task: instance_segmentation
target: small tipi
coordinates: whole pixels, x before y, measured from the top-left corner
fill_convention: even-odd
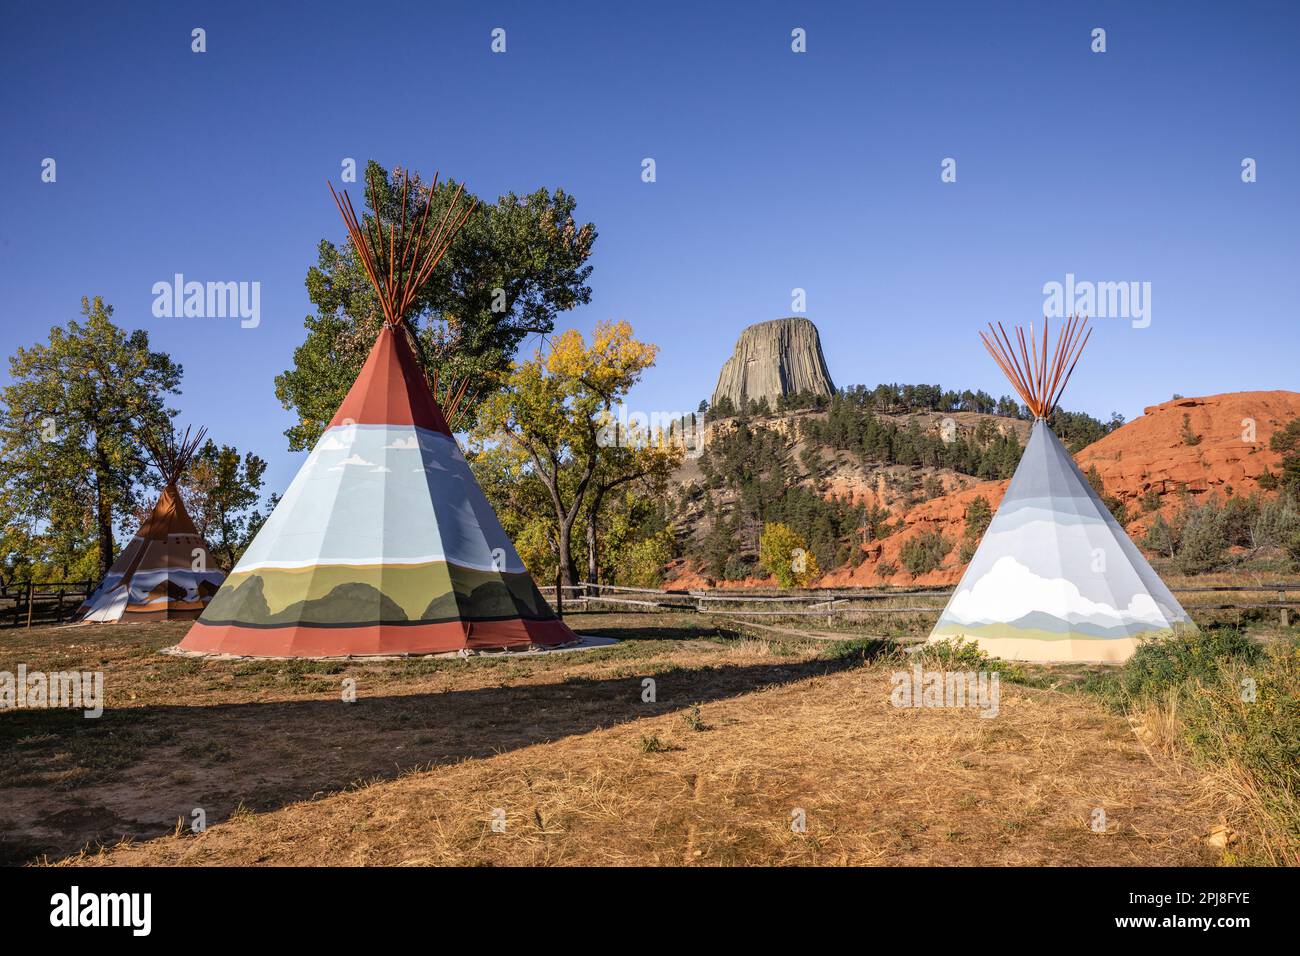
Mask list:
[[[408,179],[401,192],[401,221],[384,224],[378,214],[361,226],[347,196],[335,196],[357,254],[378,294],[385,322],[355,383],[286,492],[201,618],[178,646],[182,652],[270,657],[318,657],[427,654],[461,650],[560,645],[577,639],[541,596],[475,479],[430,388],[405,324],[418,292],[473,209],[458,210],[459,189],[441,222],[429,229],[427,201],[423,216],[406,221]],[[380,210],[378,190],[372,185],[371,208]]]
[[[1019,358],[1002,326],[981,339],[1035,417],[1028,444],[998,508],[972,560],[931,635],[930,642],[954,638],[974,641],[991,655],[1027,661],[1123,662],[1141,643],[1195,625],[1103,503],[1046,422],[1061,393],[1090,334],[1081,338],[1086,322],[1071,318],[1050,357],[1046,322],[1040,351],[1031,328],[1028,347],[1023,330],[1016,328]]]
[[[148,455],[165,482],[163,490],[143,524],[112,566],[98,588],[89,595],[78,611],[77,620],[92,622],[137,621],[197,618],[220,586],[225,575],[210,563],[211,550],[186,511],[177,485],[207,431],[201,428],[196,435],[172,436],[147,444]]]

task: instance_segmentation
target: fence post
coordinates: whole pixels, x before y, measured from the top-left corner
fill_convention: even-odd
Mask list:
[[[27,588],[27,593],[28,603],[26,627],[30,629],[32,625],[34,594],[34,584],[29,581]]]
[[[557,566],[555,582],[555,611],[558,619],[563,620],[563,603],[562,570]]]

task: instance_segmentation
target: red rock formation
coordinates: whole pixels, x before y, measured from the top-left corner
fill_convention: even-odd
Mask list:
[[[1083,471],[1096,467],[1107,495],[1120,499],[1133,517],[1126,530],[1139,543],[1157,512],[1143,513],[1141,499],[1152,491],[1160,498],[1158,511],[1168,517],[1178,510],[1183,490],[1197,497],[1217,492],[1220,497],[1270,494],[1258,486],[1261,474],[1280,472],[1280,455],[1268,449],[1271,434],[1300,415],[1300,393],[1287,391],[1229,393],[1199,398],[1180,398],[1146,408],[1143,415],[1081,451],[1075,458]],[[844,567],[828,572],[817,582],[820,587],[937,586],[956,584],[965,568],[958,561],[967,508],[976,497],[983,495],[995,511],[1008,482],[980,482],[914,506],[904,514],[894,513],[893,521],[903,520],[904,527],[890,536],[866,545],[866,559],[856,567]],[[955,545],[941,568],[914,579],[902,567],[900,553],[905,542],[929,530],[938,531]],[[834,486],[837,493],[876,504],[872,490],[846,482]],[[896,566],[899,571],[883,579],[878,572],[882,564]]]
[[[1123,501],[1135,517],[1139,515],[1141,498],[1150,491],[1162,497],[1159,511],[1168,516],[1177,509],[1183,489],[1195,496],[1216,491],[1220,497],[1243,496],[1259,491],[1258,478],[1266,471],[1278,474],[1281,456],[1269,449],[1270,435],[1300,415],[1300,395],[1294,391],[1229,393],[1199,398],[1179,398],[1144,409],[1144,415],[1084,449],[1075,457],[1084,472],[1095,465],[1109,494]],[[1138,517],[1127,526],[1131,535],[1141,537],[1154,519],[1153,513]],[[1196,443],[1188,444],[1185,428]]]

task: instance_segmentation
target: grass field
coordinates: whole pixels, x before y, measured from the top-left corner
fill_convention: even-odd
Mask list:
[[[572,614],[576,630],[619,638],[617,646],[527,658],[416,659],[379,662],[206,661],[159,655],[184,634],[185,623],[9,630],[0,639],[0,669],[103,671],[107,706],[99,720],[71,711],[31,710],[0,712],[0,860],[6,863],[131,864],[1214,864],[1220,857],[1203,838],[1223,816],[1195,770],[1150,751],[1125,720],[1077,688],[1087,669],[1020,669],[1022,684],[1003,683],[999,716],[987,720],[971,709],[893,708],[890,675],[909,664],[879,644],[741,636],[697,614]],[[190,832],[195,809],[206,815],[206,832]],[[355,681],[356,703],[341,699],[348,679]],[[646,677],[655,681],[655,701],[644,700]],[[1098,808],[1106,813],[1104,832],[1092,827]]]

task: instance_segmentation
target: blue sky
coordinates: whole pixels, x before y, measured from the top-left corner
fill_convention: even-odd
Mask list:
[[[545,186],[575,193],[580,217],[597,225],[592,304],[562,316],[560,328],[620,317],[663,350],[632,402],[640,410],[691,409],[709,393],[743,326],[790,313],[792,288],[804,288],[836,383],[922,382],[1009,392],[975,335],[985,321],[1028,322],[1041,314],[1044,282],[1079,280],[1151,282],[1151,326],[1102,319],[1065,397],[1066,407],[1131,417],[1172,395],[1297,386],[1296,276],[1300,273],[1300,7],[1290,3],[881,4],[735,3],[149,4],[72,6],[56,2],[6,8],[0,32],[0,309],[0,353],[7,355],[76,315],[81,295],[105,295],[123,326],[144,328],[185,366],[180,421],[206,423],[214,437],[270,459],[269,488],[283,490],[300,462],[281,435],[292,419],[273,397],[273,377],[288,366],[310,308],[303,281],[320,239],[345,237],[325,184],[346,157],[443,171],[485,198]],[[194,280],[261,282],[261,327],[242,330],[234,319],[154,319],[151,286],[179,272]],[[191,53],[190,30],[207,29],[208,53]],[[792,28],[806,28],[808,53],[790,52]],[[507,53],[489,51],[492,28],[506,29]],[[43,158],[57,159],[58,182],[41,183]],[[1242,158],[1257,160],[1258,182],[1241,182]],[[957,159],[957,182],[940,182],[940,162]],[[656,159],[657,183],[641,182],[642,158]],[[1090,51],[1092,28],[1106,29],[1106,53]]]

